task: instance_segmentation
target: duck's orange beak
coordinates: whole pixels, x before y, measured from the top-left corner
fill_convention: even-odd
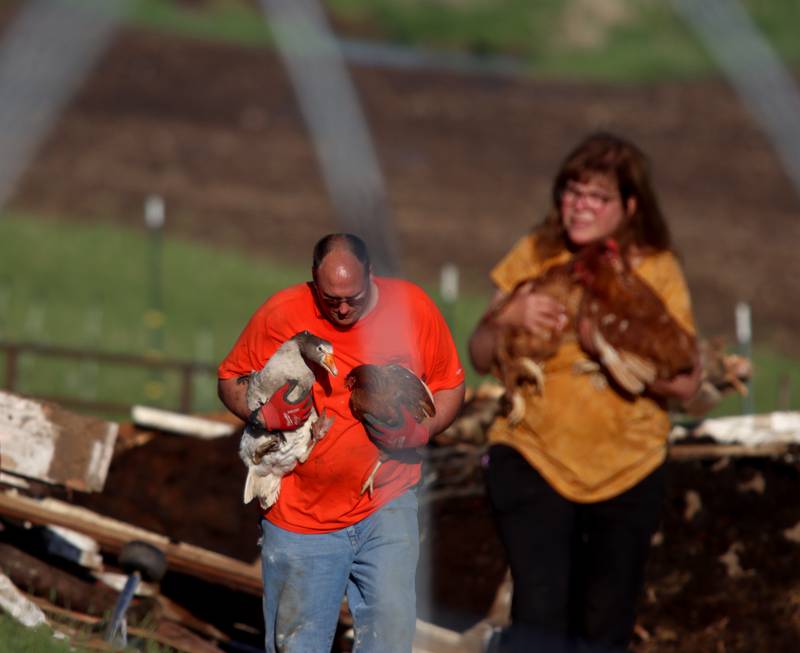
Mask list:
[[[338,371],[332,354],[326,354],[322,360],[322,364],[325,369],[334,376],[338,376]]]

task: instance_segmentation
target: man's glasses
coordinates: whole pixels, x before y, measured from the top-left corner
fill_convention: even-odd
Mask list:
[[[579,200],[583,200],[585,206],[593,210],[599,210],[603,208],[613,201],[617,200],[619,196],[597,191],[583,191],[575,186],[569,184],[561,191],[561,198],[562,202],[573,205],[577,204]]]
[[[352,307],[357,308],[364,304],[367,301],[369,285],[356,295],[348,297],[339,297],[327,295],[322,292],[317,284],[315,282],[314,286],[321,302],[326,306],[332,309],[338,309],[341,305],[345,303]]]

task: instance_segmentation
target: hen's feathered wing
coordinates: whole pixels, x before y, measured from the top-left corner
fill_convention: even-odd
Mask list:
[[[619,385],[632,394],[640,394],[654,379],[669,379],[682,372],[690,371],[694,365],[695,337],[685,330],[670,313],[663,301],[647,282],[632,271],[628,263],[615,253],[598,249],[583,261],[588,272],[586,288],[579,311],[579,319],[586,319],[590,323],[592,344],[597,351],[603,365]]]
[[[400,417],[399,407],[407,409],[417,422],[421,422],[424,418],[436,414],[432,395],[426,384],[410,370],[398,364],[387,365],[359,365],[351,371],[349,377],[349,386],[351,390],[350,405],[351,411],[357,419],[363,420],[364,415],[369,415],[377,421],[390,426],[395,425]]]
[[[418,424],[436,413],[433,396],[427,385],[409,369],[397,364],[377,365],[366,364],[353,368],[347,377],[346,384],[351,391],[349,406],[354,416],[363,422],[368,415],[373,422],[378,422],[390,428],[397,426],[402,418],[400,407],[404,407]],[[378,470],[388,457],[384,451],[380,451],[378,459],[361,489],[361,494],[368,491],[371,497],[373,492],[373,484]]]

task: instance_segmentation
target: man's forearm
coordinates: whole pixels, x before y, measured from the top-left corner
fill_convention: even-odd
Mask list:
[[[464,382],[455,388],[443,390],[434,393],[434,402],[436,409],[436,415],[429,419],[426,425],[429,430],[430,437],[446,429],[454,420],[457,416],[463,404],[465,389]]]
[[[482,320],[475,329],[469,341],[469,352],[471,362],[476,371],[482,374],[489,372],[494,354],[495,342],[496,335],[493,325],[487,322]]]
[[[218,395],[223,404],[235,415],[245,421],[248,419],[251,411],[248,410],[246,398],[247,385],[243,383],[239,383],[235,377],[231,379],[218,379]]]

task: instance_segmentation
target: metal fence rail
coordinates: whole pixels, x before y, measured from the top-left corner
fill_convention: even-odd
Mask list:
[[[17,389],[19,378],[19,360],[22,355],[34,355],[49,358],[66,359],[127,366],[153,370],[178,372],[180,379],[180,389],[178,410],[185,413],[191,413],[193,405],[193,377],[198,374],[216,374],[216,366],[210,363],[131,354],[113,353],[87,349],[81,349],[31,342],[16,342],[0,340],[0,351],[5,357],[4,389],[13,392]],[[132,405],[116,402],[86,400],[78,397],[58,396],[42,397],[65,405],[119,412],[129,410]]]

